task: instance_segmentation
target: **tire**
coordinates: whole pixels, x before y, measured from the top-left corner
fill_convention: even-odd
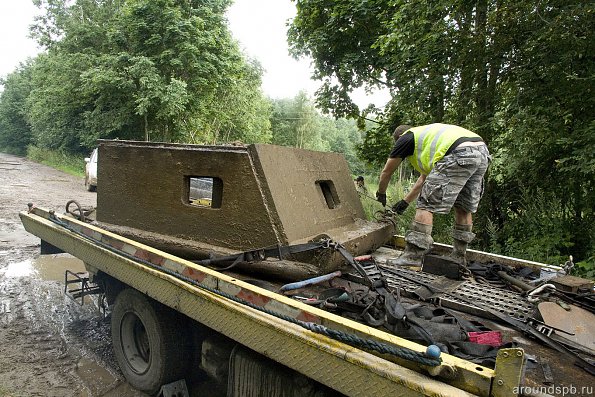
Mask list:
[[[96,190],[96,186],[90,184],[88,177],[86,175],[85,180],[85,186],[86,190],[90,192],[94,192]]]
[[[118,294],[112,313],[111,328],[115,357],[126,379],[133,387],[151,395],[156,395],[160,390],[161,386],[184,378],[192,358],[188,341],[185,317],[133,289],[128,288]]]

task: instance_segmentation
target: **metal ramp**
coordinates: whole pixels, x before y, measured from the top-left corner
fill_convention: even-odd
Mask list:
[[[470,305],[468,301],[473,300],[482,306],[523,322],[527,322],[533,315],[535,307],[517,292],[497,288],[488,284],[480,284],[468,281],[453,281],[444,277],[402,268],[396,268],[379,265],[382,276],[386,278],[389,289],[401,288],[401,292],[417,296],[422,284],[434,286],[449,294],[438,294],[430,298],[442,306],[464,312],[490,318],[494,318],[491,314],[477,306]],[[456,299],[457,295],[462,299]]]

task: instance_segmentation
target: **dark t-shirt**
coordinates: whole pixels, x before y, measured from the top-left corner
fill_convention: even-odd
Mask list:
[[[399,158],[404,159],[409,156],[413,155],[414,151],[414,136],[412,132],[407,132],[399,137],[394,146],[389,156],[391,158]]]
[[[407,132],[400,137],[396,142],[389,156],[391,158],[399,158],[404,159],[409,156],[413,155],[415,147],[414,136],[412,132]],[[453,150],[460,144],[464,142],[477,142],[483,140],[479,137],[461,137],[455,141],[447,151],[444,155],[448,155]]]

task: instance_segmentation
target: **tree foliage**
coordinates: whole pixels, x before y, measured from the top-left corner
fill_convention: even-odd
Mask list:
[[[383,163],[390,146],[390,134],[396,125],[443,122],[461,125],[477,132],[485,139],[495,157],[477,224],[484,247],[491,246],[506,254],[533,256],[543,247],[542,259],[559,260],[570,253],[581,259],[591,257],[595,248],[594,182],[595,98],[593,94],[595,65],[594,4],[578,0],[549,0],[536,3],[507,0],[479,0],[471,2],[456,0],[386,0],[356,1],[296,0],[298,12],[290,27],[289,37],[293,54],[313,56],[317,77],[325,82],[316,100],[324,110],[353,117],[365,116],[368,110],[359,110],[348,97],[359,86],[384,87],[392,92],[392,101],[387,107],[375,110],[383,125],[367,132],[360,153],[365,160],[378,166]]]
[[[32,88],[31,81],[31,67],[29,63],[21,65],[14,71],[0,81],[0,83],[4,88],[0,98],[0,148],[19,154],[25,154],[27,146],[31,143],[32,137],[28,121],[27,110],[25,105]]]
[[[313,150],[330,151],[344,154],[354,174],[363,173],[365,166],[357,156],[355,149],[362,139],[361,132],[354,121],[345,119],[336,119],[321,115],[316,109],[313,102],[303,91],[292,98],[273,100],[273,109],[271,121],[273,133],[271,143]]]
[[[159,0],[99,1],[95,0],[34,0],[44,12],[36,21],[31,34],[48,50],[31,64],[31,92],[26,98],[27,120],[33,142],[45,147],[75,151],[86,150],[94,145],[98,138],[136,139],[212,143],[228,140],[240,140],[248,142],[267,142],[270,138],[269,104],[262,94],[260,86],[262,71],[259,65],[243,56],[228,29],[224,13],[231,1],[225,0],[197,1]]]

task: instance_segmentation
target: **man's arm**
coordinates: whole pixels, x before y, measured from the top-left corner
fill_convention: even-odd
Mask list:
[[[404,197],[404,200],[408,203],[410,203],[418,197],[421,191],[423,184],[424,183],[427,176],[428,175],[420,175],[420,176],[413,186],[409,193]]]
[[[392,210],[399,214],[403,214],[408,207],[411,201],[417,198],[421,190],[426,178],[426,175],[421,175],[415,183],[410,192],[401,200],[394,205],[393,204]]]
[[[379,181],[378,192],[383,194],[387,192],[386,191],[392,176],[395,171],[401,163],[402,159],[398,157],[394,158],[389,158],[386,163],[380,175]]]

